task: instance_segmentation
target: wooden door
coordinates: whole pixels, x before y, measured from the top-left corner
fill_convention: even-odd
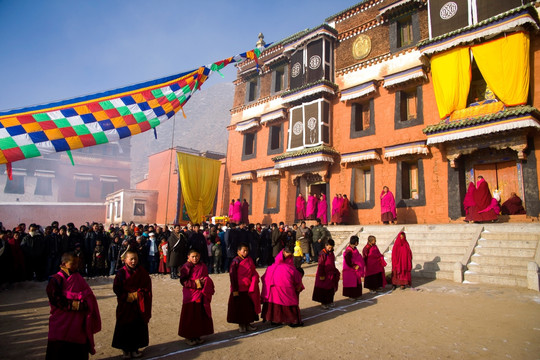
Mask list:
[[[474,181],[476,186],[478,176],[482,176],[488,184],[490,192],[493,196],[493,190],[497,188],[497,170],[496,163],[492,163],[488,164],[480,164],[474,165]]]
[[[517,168],[515,160],[505,162],[486,164],[478,164],[474,166],[475,176],[475,183],[476,181],[476,177],[480,175],[487,181],[491,193],[491,195],[496,188],[500,191],[501,199],[501,204],[510,197],[511,192],[515,192],[519,196],[523,198],[519,190],[519,185]]]

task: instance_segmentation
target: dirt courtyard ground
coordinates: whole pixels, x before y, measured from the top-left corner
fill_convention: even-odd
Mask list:
[[[377,359],[540,359],[540,294],[529,290],[484,285],[460,284],[438,280],[434,281],[412,278],[415,289],[399,290],[378,295],[365,293],[361,301],[353,303],[342,297],[341,283],[336,298],[336,307],[331,310],[323,310],[311,300],[314,282],[315,265],[309,265],[305,270],[304,284],[306,289],[301,295],[300,304],[305,327],[297,328],[257,323],[258,330],[247,335],[238,333],[236,325],[226,323],[226,310],[229,293],[228,274],[211,275],[216,285],[216,292],[212,304],[215,334],[206,338],[206,343],[195,348],[187,346],[177,334],[181,303],[181,285],[167,276],[158,275],[152,276],[154,298],[152,316],[150,323],[150,346],[144,349],[144,359],[156,358],[165,359],[340,359],[372,358]],[[16,284],[0,293],[0,359],[43,359],[46,349],[49,308],[45,292],[46,283],[25,282]],[[112,277],[87,280],[98,299],[103,324],[102,329],[95,337],[97,353],[90,359],[120,359],[120,351],[111,347],[115,318],[116,298],[112,290]],[[261,276],[265,269],[259,269]]]

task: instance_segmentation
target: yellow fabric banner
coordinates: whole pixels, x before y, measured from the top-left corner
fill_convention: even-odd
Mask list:
[[[480,71],[488,86],[503,103],[507,106],[523,105],[527,103],[530,77],[529,56],[529,33],[520,32],[505,36],[498,39],[471,47],[473,54]]]
[[[443,119],[451,115],[453,111],[464,109],[467,105],[467,97],[469,92],[471,80],[471,65],[468,47],[459,47],[433,56],[431,60],[431,70],[435,95],[440,118]]]
[[[206,215],[210,214],[213,208],[218,186],[221,163],[220,161],[189,154],[177,152],[179,175],[182,193],[187,213],[191,221],[195,223],[200,223]]]

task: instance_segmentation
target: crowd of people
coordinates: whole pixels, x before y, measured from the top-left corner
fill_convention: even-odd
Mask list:
[[[168,273],[183,285],[183,299],[178,335],[186,339],[187,344],[194,346],[203,342],[202,337],[214,333],[210,304],[215,290],[210,273],[228,272],[231,284],[227,315],[227,322],[238,324],[240,333],[255,330],[254,322],[262,319],[273,324],[286,324],[292,327],[303,326],[299,305],[299,293],[304,289],[302,264],[318,261],[313,298],[324,309],[332,308],[339,281],[343,278],[343,295],[354,301],[362,297],[362,284],[371,291],[380,292],[386,285],[384,257],[377,248],[375,236],[370,236],[361,253],[357,249],[359,238],[353,235],[344,253],[343,274],[335,267],[334,240],[318,218],[315,226],[308,227],[303,220],[299,225],[272,224],[268,227],[257,224],[231,223],[223,227],[206,224],[177,225],[169,229],[154,225],[121,224],[107,229],[97,223],[77,229],[71,224],[59,227],[56,221],[44,229],[32,223],[27,231],[24,223],[9,231],[1,228],[2,247],[0,251],[0,260],[3,265],[23,267],[24,278],[8,280],[43,280],[48,277],[47,293],[51,308],[47,353],[47,359],[63,358],[66,353],[73,358],[88,358],[89,353],[95,353],[93,335],[102,328],[97,299],[83,277],[115,274],[113,290],[117,297],[116,323],[111,346],[122,350],[123,358],[136,358],[141,356],[140,350],[149,345],[148,324],[151,317],[152,295],[151,272]],[[412,255],[404,234],[400,232],[394,246],[392,283],[403,287],[411,284]],[[260,279],[257,266],[268,267]],[[17,271],[2,271],[3,275]],[[221,252],[214,251],[217,244]]]

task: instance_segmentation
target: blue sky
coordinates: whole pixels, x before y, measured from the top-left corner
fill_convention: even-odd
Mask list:
[[[0,110],[13,109],[91,94],[190,70],[254,48],[259,31],[264,34],[266,42],[275,42],[304,29],[322,24],[326,18],[359,2],[343,0],[288,0],[260,1],[231,0],[227,1],[141,0],[0,0]],[[236,69],[231,65],[224,70],[225,80],[215,73],[203,88],[220,81],[233,81]]]

